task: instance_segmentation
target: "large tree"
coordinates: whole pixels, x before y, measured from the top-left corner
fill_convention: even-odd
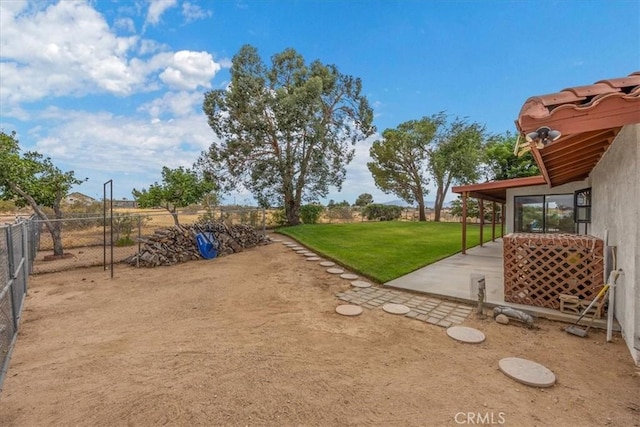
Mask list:
[[[428,166],[436,186],[436,196],[434,210],[434,220],[439,222],[445,197],[452,184],[467,184],[477,180],[481,173],[481,165],[483,153],[484,141],[486,137],[484,126],[477,123],[470,123],[466,120],[457,117],[439,130],[427,151],[428,161]]]
[[[520,156],[514,154],[514,148],[518,138],[508,132],[505,134],[492,137],[487,144],[485,148],[485,162],[487,165],[486,175],[489,180],[501,180],[538,175],[540,172],[531,152],[527,152]]]
[[[145,208],[162,207],[171,213],[175,224],[179,224],[177,209],[182,208],[201,201],[207,196],[212,197],[215,186],[212,180],[198,175],[195,171],[181,167],[174,169],[163,167],[162,172],[162,183],[156,183],[150,185],[149,189],[143,189],[139,191],[134,188],[132,193],[139,207]]]
[[[393,193],[409,204],[417,203],[419,211],[419,221],[426,221],[425,204],[424,196],[429,193],[427,187],[429,181],[426,170],[427,149],[445,119],[443,114],[402,123],[395,129],[386,129],[383,133],[383,139],[375,141],[370,149],[370,155],[373,161],[366,164],[372,174],[376,186],[386,193]]]
[[[361,193],[357,198],[354,204],[356,206],[360,207],[364,207],[374,202],[373,197],[370,193]]]
[[[37,215],[44,223],[52,237],[53,245],[53,255],[58,256],[64,255],[62,240],[62,217],[61,202],[68,193],[72,186],[80,184],[85,181],[76,178],[73,171],[63,172],[52,163],[51,159],[33,151],[22,153],[15,132],[8,134],[0,130],[0,199],[13,200],[17,207],[30,206]],[[43,207],[53,208],[54,218],[50,218],[43,209]]]
[[[249,189],[262,205],[272,204],[284,206],[288,225],[300,224],[300,206],[303,201],[314,201],[327,196],[330,185],[340,189],[346,174],[345,167],[354,157],[353,144],[366,138],[374,132],[372,124],[373,113],[365,96],[361,94],[362,86],[360,79],[340,73],[336,66],[323,64],[317,60],[307,65],[302,56],[290,48],[273,56],[269,67],[262,61],[256,48],[245,44],[233,58],[231,70],[231,83],[227,89],[214,90],[206,93],[203,108],[210,126],[221,141],[211,146],[206,156],[225,170],[225,189],[234,188],[240,184]]]

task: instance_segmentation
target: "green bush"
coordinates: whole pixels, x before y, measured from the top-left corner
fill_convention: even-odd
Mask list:
[[[130,246],[131,246],[135,244],[135,241],[133,240],[128,236],[124,237],[122,237],[118,239],[115,243],[115,246],[119,247]]]
[[[287,225],[288,222],[286,216],[284,208],[280,208],[273,211],[272,210],[272,214],[271,218],[273,223],[278,227]]]
[[[370,220],[391,221],[400,218],[403,209],[398,206],[378,204],[369,204],[364,209],[364,215],[366,215],[367,219]]]
[[[304,224],[316,224],[318,221],[324,209],[324,207],[318,204],[310,204],[301,206],[300,211],[300,215],[301,219]]]

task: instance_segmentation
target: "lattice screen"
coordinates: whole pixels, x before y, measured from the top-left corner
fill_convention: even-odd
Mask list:
[[[593,300],[604,284],[603,275],[604,264],[603,259],[603,240],[590,236],[563,234],[549,234],[515,233],[503,237],[504,251],[504,287],[505,301],[514,303],[560,309],[560,294],[573,295],[585,300]]]

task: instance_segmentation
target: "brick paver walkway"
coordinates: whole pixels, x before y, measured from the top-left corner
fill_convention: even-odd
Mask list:
[[[425,322],[446,328],[453,325],[460,324],[467,318],[472,311],[471,306],[450,301],[445,301],[435,298],[427,296],[422,296],[400,291],[375,287],[368,288],[354,288],[335,294],[339,299],[352,304],[356,304],[368,309],[373,309],[381,306],[388,302],[406,305],[412,310],[404,316],[406,317]]]

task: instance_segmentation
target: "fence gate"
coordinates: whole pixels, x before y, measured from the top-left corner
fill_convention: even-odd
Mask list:
[[[30,231],[35,232],[35,227],[29,222],[24,221],[16,224],[6,225],[0,225],[0,369],[0,390],[1,392],[4,378],[8,369],[10,358],[17,335],[23,303],[27,290],[27,280],[31,263],[33,259],[28,249],[31,240]]]

